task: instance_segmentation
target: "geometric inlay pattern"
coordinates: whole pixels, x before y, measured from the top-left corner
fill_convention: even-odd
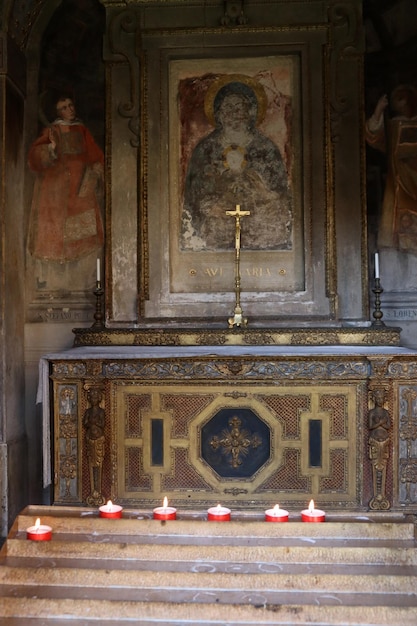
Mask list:
[[[320,410],[329,412],[331,416],[330,423],[330,435],[331,439],[336,439],[338,438],[343,439],[348,436],[347,427],[347,416],[346,397],[343,395],[330,395],[324,394],[320,396]]]
[[[330,450],[330,469],[329,476],[323,477],[320,478],[320,482],[319,493],[334,493],[338,492],[345,493],[347,486],[347,451],[343,449]]]
[[[143,411],[149,411],[151,407],[151,396],[148,394],[138,394],[129,394],[127,398],[127,417],[125,425],[126,429],[126,437],[141,437],[143,433],[143,426],[142,422],[143,416]]]
[[[141,448],[137,447],[129,447],[126,448],[125,488],[128,491],[135,491],[139,490],[150,491],[152,487],[151,477],[150,477],[144,473],[143,462],[143,452]]]
[[[172,423],[172,429],[171,433],[172,437],[188,437],[189,433],[189,422],[202,411],[214,399],[214,395],[192,394],[161,394],[161,411],[171,411],[173,416]]]
[[[306,412],[310,412],[310,398],[306,395],[300,395],[292,394],[290,395],[272,395],[258,396],[266,405],[271,410],[275,413],[278,420],[282,423],[283,430],[282,439],[298,439],[300,436],[300,418],[299,420],[300,411]]]
[[[173,458],[172,473],[162,477],[161,482],[162,489],[170,492],[185,489],[192,489],[208,491],[212,491],[213,490],[207,482],[202,478],[191,464],[187,450],[183,449],[175,449],[173,452]]]
[[[279,495],[280,492],[289,493],[299,492],[304,493],[311,493],[311,478],[300,475],[301,463],[300,465],[301,450],[285,448],[283,452],[283,463],[276,472],[275,472],[259,487],[258,491],[274,492]]]

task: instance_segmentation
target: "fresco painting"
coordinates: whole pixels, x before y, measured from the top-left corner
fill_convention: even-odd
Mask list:
[[[170,201],[169,213],[170,233],[171,286],[173,292],[209,292],[229,290],[233,280],[233,266],[230,255],[235,247],[235,222],[225,213],[239,205],[251,215],[245,219],[241,234],[242,266],[245,288],[250,291],[295,290],[304,288],[304,226],[302,176],[303,162],[300,57],[295,54],[251,58],[175,60],[171,62],[169,71]]]
[[[71,261],[76,261],[90,254],[99,255],[104,242],[104,232],[101,214],[102,209],[104,167],[104,154],[85,125],[77,118],[74,104],[71,98],[63,97],[57,101],[57,117],[51,125],[45,128],[30,148],[28,159],[29,167],[37,174],[34,188],[29,235],[29,252],[41,264],[51,262],[61,264]],[[48,288],[48,275],[42,269],[37,277],[37,288]]]
[[[237,204],[244,204],[244,209],[250,211],[251,217],[242,238],[242,247],[249,249],[290,249],[292,245],[292,202],[286,165],[277,145],[258,128],[265,117],[267,101],[265,91],[261,83],[257,80],[245,75],[215,76],[205,94],[204,105],[206,116],[215,129],[198,142],[190,157],[185,178],[182,222],[181,243],[182,250],[228,249],[234,245],[234,225],[225,212]]]

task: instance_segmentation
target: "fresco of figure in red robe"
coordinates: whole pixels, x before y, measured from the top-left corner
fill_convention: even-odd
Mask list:
[[[76,116],[75,106],[71,98],[61,97],[56,103],[57,117],[51,125],[44,128],[29,150],[28,163],[31,170],[36,173],[31,212],[29,232],[29,251],[35,260],[46,263],[64,264],[77,261],[89,255],[96,257],[102,248],[104,239],[102,212],[104,156],[102,151],[87,128]],[[37,275],[38,287],[50,287],[44,276]]]

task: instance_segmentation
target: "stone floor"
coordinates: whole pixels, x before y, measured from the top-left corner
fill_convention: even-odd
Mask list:
[[[286,523],[267,523],[257,514],[233,514],[230,523],[208,522],[203,514],[188,512],[178,516],[178,520],[165,522],[153,520],[150,512],[125,510],[121,520],[101,519],[93,509],[59,507],[29,507],[18,517],[0,554],[0,624],[10,626],[73,626],[141,624],[145,626],[199,626],[328,625],[417,626],[417,547],[414,523],[404,516],[389,513],[359,516],[348,513],[327,515],[325,524],[305,524],[295,515]],[[36,542],[26,540],[26,530],[38,517],[53,528],[52,541]]]

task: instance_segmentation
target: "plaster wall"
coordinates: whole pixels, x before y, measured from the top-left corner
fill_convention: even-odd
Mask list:
[[[1,205],[0,210],[2,217],[0,223],[1,253],[0,262],[1,288],[0,298],[2,315],[1,334],[1,344],[2,358],[0,367],[1,389],[0,419],[1,431],[0,438],[2,446],[1,461],[2,508],[1,529],[3,534],[27,500],[26,474],[27,445],[24,416],[25,407],[24,398],[24,371],[23,364],[24,342],[24,302],[22,284],[24,273],[24,251],[22,187],[20,183],[23,164],[23,125],[24,95],[20,79],[20,74],[15,72],[16,64],[8,62],[10,58],[6,56],[4,70],[8,70],[8,78],[5,72],[0,78],[0,108],[3,112],[1,123],[2,152]],[[4,36],[2,43],[7,50],[7,40]]]

